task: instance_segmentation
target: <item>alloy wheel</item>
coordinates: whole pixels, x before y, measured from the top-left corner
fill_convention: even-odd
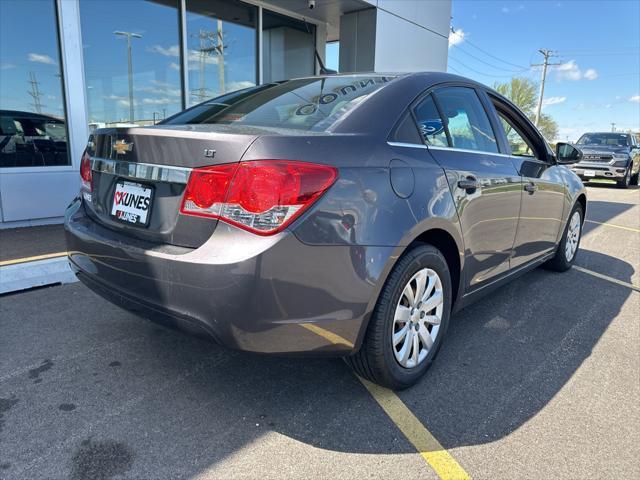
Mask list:
[[[569,227],[567,233],[565,249],[565,257],[568,262],[571,262],[576,253],[578,247],[581,231],[581,219],[579,211],[575,211],[572,216],[570,220]]]
[[[443,313],[444,303],[444,294],[442,282],[438,274],[433,269],[423,268],[414,274],[405,286],[401,294],[395,311],[392,332],[392,344],[395,357],[399,364],[405,368],[414,368],[423,362],[434,345],[439,331]]]

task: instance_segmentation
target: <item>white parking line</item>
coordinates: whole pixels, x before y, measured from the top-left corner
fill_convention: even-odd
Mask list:
[[[640,292],[640,286],[634,285],[635,284],[625,282],[603,274],[589,270],[585,268],[578,266],[574,265],[573,268],[579,271],[593,276],[610,282],[619,285],[629,288],[635,291]]]

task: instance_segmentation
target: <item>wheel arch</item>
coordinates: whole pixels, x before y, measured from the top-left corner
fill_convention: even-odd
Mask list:
[[[582,223],[584,223],[586,217],[587,207],[587,200],[586,195],[583,191],[583,193],[580,193],[576,199],[576,203],[580,203],[582,210],[583,214]]]
[[[437,248],[444,256],[450,271],[453,292],[452,311],[458,298],[458,295],[461,290],[462,267],[460,257],[460,248],[452,235],[445,230],[438,228],[432,228],[422,233],[416,238],[406,247],[405,252],[420,244],[430,244]]]
[[[396,264],[407,252],[419,245],[430,244],[437,248],[444,256],[450,271],[453,291],[452,308],[452,313],[463,294],[463,275],[464,249],[461,238],[446,229],[443,225],[438,224],[430,226],[426,229],[416,234],[406,243],[405,242],[395,250],[379,279],[375,292],[371,299],[367,314],[360,328],[353,352],[357,352],[360,348],[372,314],[374,310],[383,287]]]

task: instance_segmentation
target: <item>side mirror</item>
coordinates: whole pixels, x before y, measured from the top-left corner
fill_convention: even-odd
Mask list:
[[[559,142],[556,146],[556,159],[559,164],[571,164],[579,162],[583,156],[583,152],[579,149],[573,145],[566,143]]]

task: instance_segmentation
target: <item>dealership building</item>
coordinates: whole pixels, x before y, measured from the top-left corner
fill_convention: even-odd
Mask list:
[[[0,9],[0,228],[5,228],[61,222],[66,207],[79,190],[79,163],[90,132],[101,127],[152,125],[185,108],[230,91],[266,82],[318,74],[322,65],[340,72],[396,72],[421,70],[446,71],[451,0],[108,0],[1,0]]]

